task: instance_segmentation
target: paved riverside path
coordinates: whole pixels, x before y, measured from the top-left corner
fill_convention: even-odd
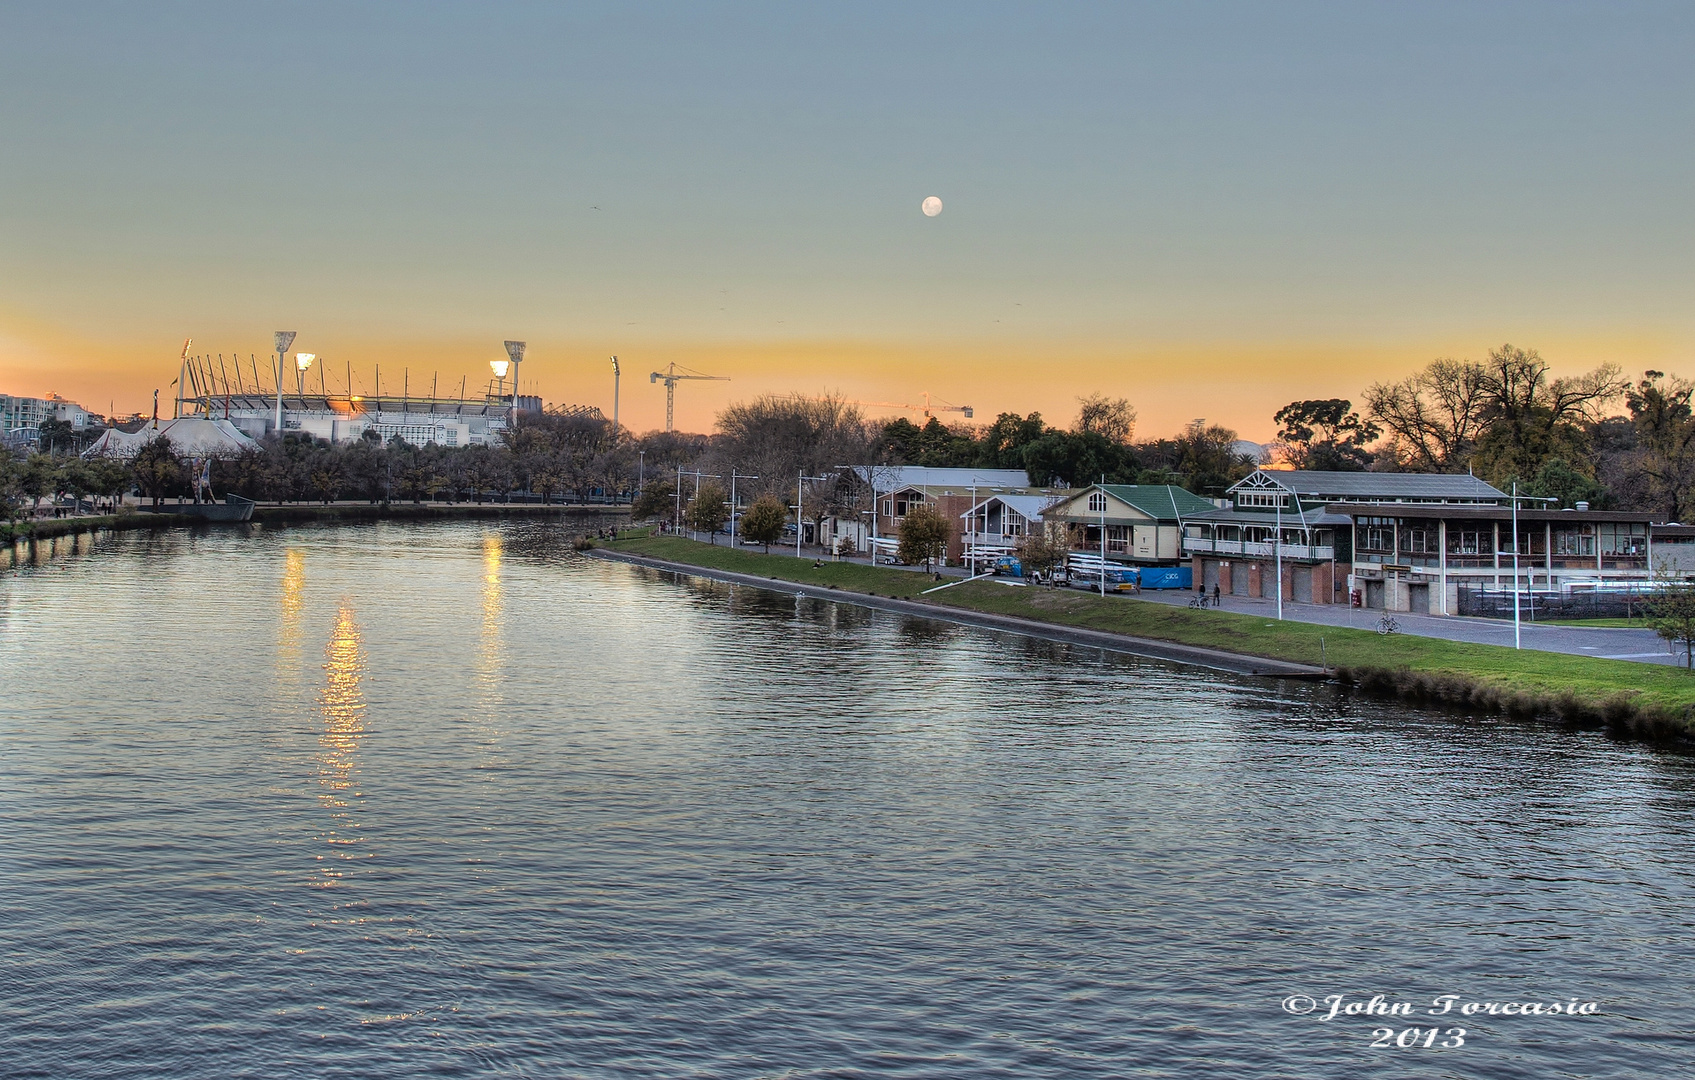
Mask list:
[[[1653,630],[1542,625],[1526,621],[1521,624],[1521,645],[1527,649],[1648,663],[1681,664],[1684,658],[1681,645],[1674,655]],[[1443,617],[1390,612],[1402,633],[1454,641],[1513,646],[1512,620],[1448,616]],[[1340,605],[1318,605],[1284,601],[1284,620],[1375,631],[1383,612]],[[1223,595],[1220,610],[1276,619],[1276,600]],[[1137,598],[1186,607],[1194,594],[1187,590],[1144,590]]]

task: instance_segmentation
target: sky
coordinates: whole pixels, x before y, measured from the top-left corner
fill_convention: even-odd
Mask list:
[[[612,411],[611,354],[622,363],[621,421],[639,431],[663,425],[664,391],[647,376],[670,361],[730,380],[678,386],[678,427],[706,431],[726,404],[765,392],[836,393],[865,402],[972,405],[980,422],[1006,410],[1070,423],[1080,394],[1128,397],[1149,437],[1204,417],[1263,441],[1279,406],[1300,398],[1349,396],[1443,356],[1479,358],[1502,342],[1537,349],[1562,373],[1610,362],[1694,376],[1695,8],[1685,4],[592,4],[341,3],[0,4],[0,393],[60,393],[100,412],[150,410],[152,390],[170,386],[185,337],[195,353],[265,356],[277,328],[326,359],[328,384],[370,392],[373,376],[477,387],[508,337],[529,342],[524,391]],[[931,219],[918,206],[932,194],[946,207]]]

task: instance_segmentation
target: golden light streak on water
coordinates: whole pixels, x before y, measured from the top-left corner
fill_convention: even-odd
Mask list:
[[[482,542],[482,623],[476,658],[476,709],[470,720],[479,768],[496,767],[504,763],[502,713],[505,706],[504,682],[508,660],[504,634],[506,614],[502,579],[503,539],[497,532],[484,535]]]
[[[498,677],[505,653],[503,631],[504,614],[501,572],[503,544],[500,534],[492,533],[483,537],[482,620],[482,630],[478,653],[478,672],[486,680]]]
[[[277,659],[279,676],[288,681],[292,680],[300,664],[302,621],[305,603],[305,553],[298,549],[288,549],[285,553],[283,574],[281,579],[280,618]]]
[[[357,752],[363,733],[366,704],[362,684],[366,662],[361,633],[351,604],[344,599],[339,608],[335,626],[325,650],[325,682],[319,693],[318,710],[323,727],[319,739],[318,765],[319,803],[328,813],[329,823],[320,836],[331,850],[317,857],[320,865],[312,883],[320,887],[331,887],[345,875],[345,862],[362,857],[356,850],[361,840],[356,812],[363,795],[358,789],[359,767]]]

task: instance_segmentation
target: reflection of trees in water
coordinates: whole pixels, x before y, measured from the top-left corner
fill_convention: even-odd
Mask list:
[[[584,534],[593,535],[598,529],[616,526],[625,527],[629,525],[628,515],[563,514],[556,518],[517,518],[501,523],[501,537],[505,554],[514,559],[553,562],[577,556],[572,543]]]
[[[902,616],[897,629],[907,644],[931,646],[951,642],[963,636],[966,629],[960,625],[910,616]]]
[[[363,856],[356,850],[361,841],[357,811],[364,794],[358,790],[359,768],[357,752],[364,730],[365,703],[362,684],[366,664],[361,633],[350,604],[344,600],[339,608],[336,624],[325,650],[325,681],[319,695],[319,713],[322,724],[318,757],[319,804],[328,812],[329,823],[319,836],[330,849],[327,855],[320,855],[314,885],[330,887],[345,876],[345,862]]]

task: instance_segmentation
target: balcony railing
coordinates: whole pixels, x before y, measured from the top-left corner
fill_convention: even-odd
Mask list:
[[[1254,558],[1273,559],[1277,557],[1277,546],[1271,543],[1263,543],[1183,537],[1183,548],[1186,554],[1209,553]],[[1281,547],[1282,558],[1322,561],[1333,559],[1334,555],[1334,546],[1302,545],[1284,543]]]

